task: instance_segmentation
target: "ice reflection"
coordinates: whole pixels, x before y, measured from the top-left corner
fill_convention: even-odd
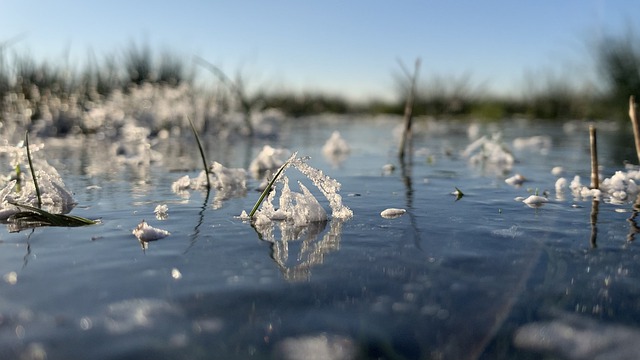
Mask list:
[[[329,229],[320,240],[320,236],[327,226],[327,221],[312,222],[305,226],[296,226],[293,222],[283,221],[275,221],[264,224],[255,224],[254,228],[263,240],[271,243],[271,256],[287,281],[305,281],[310,279],[312,267],[323,263],[326,255],[335,251],[339,250],[344,220],[334,219],[329,222]],[[296,257],[290,256],[294,248],[299,248]],[[277,232],[280,236],[279,240]]]

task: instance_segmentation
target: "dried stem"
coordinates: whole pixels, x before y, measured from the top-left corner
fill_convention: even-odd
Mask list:
[[[632,124],[634,134],[635,144],[637,155],[640,163],[640,125],[638,121],[638,115],[636,103],[633,95],[631,95],[629,99],[629,114]]]
[[[404,114],[404,129],[401,140],[399,151],[399,156],[401,160],[404,160],[405,153],[407,145],[410,143],[411,138],[412,116],[413,107],[416,89],[416,83],[421,62],[422,61],[418,58],[415,63],[414,71],[412,75],[402,66],[403,70],[408,77],[411,85],[410,88],[405,105]]]
[[[593,125],[589,126],[590,139],[591,165],[591,189],[598,189],[599,187],[598,165],[597,154],[597,146],[596,129]]]

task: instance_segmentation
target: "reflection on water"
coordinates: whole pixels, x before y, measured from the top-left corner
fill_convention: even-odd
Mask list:
[[[632,215],[626,220],[630,225],[629,232],[627,236],[627,242],[629,243],[635,241],[635,235],[640,232],[640,228],[636,222],[636,218],[640,210],[640,195],[639,193],[634,203],[632,211]]]
[[[293,222],[283,221],[276,221],[265,224],[254,225],[255,229],[263,240],[271,243],[271,257],[281,271],[286,281],[304,281],[310,279],[312,267],[322,264],[326,255],[332,252],[339,250],[343,224],[342,220],[334,219],[329,222],[329,230],[319,239],[321,234],[327,226],[327,222],[313,222],[306,226],[295,226]],[[291,254],[294,248],[298,248],[297,253]]]

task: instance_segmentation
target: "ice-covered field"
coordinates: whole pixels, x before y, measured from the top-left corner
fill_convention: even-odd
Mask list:
[[[195,98],[187,88],[164,89],[149,85],[78,109],[53,101],[30,126],[30,106],[14,98],[1,126],[0,215],[7,228],[0,235],[0,351],[3,359],[237,358],[330,359],[391,358],[501,359],[522,358],[634,358],[637,352],[640,284],[639,250],[635,242],[640,174],[632,144],[626,124],[597,122],[599,132],[600,190],[589,189],[590,162],[587,123],[576,121],[559,124],[517,119],[496,123],[416,119],[410,157],[403,165],[396,157],[401,118],[389,116],[322,116],[291,119],[274,110],[252,114],[253,136],[248,136],[243,115],[224,112]],[[100,220],[98,224],[80,227],[32,227],[15,221],[16,204],[38,206],[23,139],[26,128],[44,210]],[[271,178],[284,165],[283,173],[252,218],[247,216]],[[205,171],[187,117],[197,125],[208,161],[208,175]]]

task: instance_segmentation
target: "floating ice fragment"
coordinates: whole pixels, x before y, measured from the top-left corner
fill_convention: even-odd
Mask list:
[[[515,175],[504,180],[506,184],[514,186],[519,186],[523,184],[526,180],[526,178],[520,174],[515,174]]]
[[[340,135],[339,131],[334,131],[329,139],[327,140],[322,149],[322,152],[325,157],[334,164],[338,164],[342,162],[350,152],[350,148],[348,144]]]
[[[261,151],[251,163],[248,169],[255,178],[260,178],[268,171],[272,171],[276,170],[282,166],[287,158],[291,155],[290,151],[285,149],[276,149],[266,144]]]
[[[531,207],[537,208],[548,202],[548,199],[544,197],[536,195],[532,195],[522,201],[522,202]]]
[[[392,164],[386,164],[382,167],[382,171],[383,175],[390,175],[395,170],[395,166]]]
[[[534,150],[539,152],[544,153],[548,152],[551,148],[552,142],[551,137],[544,135],[537,135],[539,136],[525,137],[517,138],[513,140],[513,148],[520,150]]]
[[[144,219],[138,225],[131,233],[136,236],[140,242],[147,242],[157,240],[165,237],[171,234],[168,231],[150,226]]]
[[[397,218],[401,216],[406,213],[406,209],[394,208],[387,208],[380,213],[381,217],[388,219],[392,219]]]
[[[155,215],[158,220],[166,220],[168,217],[168,206],[165,204],[160,204],[159,206],[158,204],[154,210]]]
[[[499,133],[495,133],[492,137],[482,136],[467,146],[463,153],[463,156],[467,157],[470,163],[475,165],[480,164],[488,164],[493,166],[499,170],[505,170],[510,169],[515,161],[515,158],[507,148],[501,141],[501,137]]]
[[[180,193],[186,191],[190,189],[191,183],[191,181],[188,175],[185,175],[174,182],[173,181],[171,188],[174,193]]]

